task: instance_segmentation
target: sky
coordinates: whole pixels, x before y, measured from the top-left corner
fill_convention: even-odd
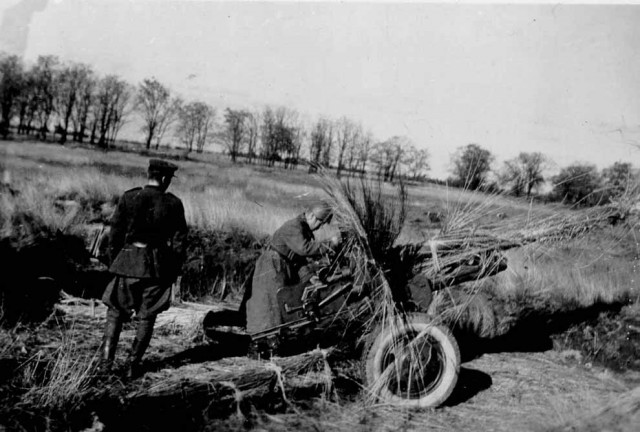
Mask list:
[[[40,55],[56,54],[63,60],[88,63],[103,74],[117,73],[133,85],[152,75],[187,100],[203,100],[223,111],[225,107],[259,109],[266,105],[285,106],[297,110],[311,122],[321,116],[337,119],[344,116],[359,122],[381,140],[396,135],[406,135],[419,148],[427,148],[431,155],[431,177],[446,178],[450,172],[452,154],[460,147],[475,142],[495,154],[495,167],[523,152],[541,152],[551,160],[550,171],[575,162],[590,163],[603,168],[617,161],[628,161],[640,167],[640,5],[549,3],[512,4],[407,2],[402,4],[377,2],[239,2],[152,0],[4,0],[0,1],[0,50],[20,54],[30,63]]]

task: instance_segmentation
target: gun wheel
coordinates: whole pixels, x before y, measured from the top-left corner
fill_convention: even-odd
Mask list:
[[[441,325],[433,324],[431,317],[425,314],[415,313],[408,315],[406,320],[395,325],[379,326],[372,339],[363,352],[365,383],[373,397],[396,405],[412,407],[435,407],[444,403],[454,390],[458,377],[460,365],[460,355],[459,348],[455,339],[447,328]]]

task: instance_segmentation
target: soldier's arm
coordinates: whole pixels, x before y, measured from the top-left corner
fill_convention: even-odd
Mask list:
[[[305,236],[301,230],[297,229],[289,229],[284,234],[283,238],[286,245],[296,254],[305,257],[310,257],[317,256],[322,254],[323,249],[320,243],[316,241],[313,237]]]
[[[175,214],[175,233],[173,237],[173,246],[178,262],[180,267],[186,258],[186,243],[188,231],[183,204],[177,200]]]
[[[115,211],[110,221],[109,250],[110,263],[114,260],[124,245],[126,230],[127,215],[125,199],[125,194],[123,194],[119,200]]]

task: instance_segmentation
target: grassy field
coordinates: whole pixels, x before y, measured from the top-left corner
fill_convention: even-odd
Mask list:
[[[99,152],[92,149],[41,143],[3,142],[0,146],[5,181],[20,194],[2,194],[0,217],[3,238],[11,235],[11,214],[21,211],[37,215],[48,226],[66,232],[81,231],[89,222],[107,222],[112,213],[118,197],[124,190],[144,184],[148,157],[115,151]],[[257,238],[268,236],[285,221],[303,210],[306,205],[322,195],[315,178],[302,169],[292,170],[233,164],[221,156],[203,154],[179,162],[180,168],[170,190],[183,200],[188,223],[192,228],[207,231],[228,231],[239,229]],[[609,302],[626,297],[638,298],[638,257],[640,248],[637,224],[626,223],[578,239],[548,244],[535,244],[508,252],[509,267],[506,272],[487,282],[499,297],[544,297],[586,306],[599,301]],[[477,193],[435,185],[422,185],[408,187],[408,214],[399,242],[420,242],[436,238],[444,222],[451,228],[474,226],[497,229],[531,219],[573,212],[564,206],[537,204],[504,196]],[[392,186],[384,185],[385,193],[396,193]]]
[[[73,209],[60,210],[55,203],[66,200],[74,200],[82,204],[113,204],[122,191],[145,184],[148,158],[130,153],[111,152],[103,153],[88,149],[63,147],[53,144],[31,143],[2,143],[3,170],[8,174],[12,187],[21,193],[20,199],[11,204],[34,212],[55,227],[66,230],[82,222],[69,214]],[[197,227],[217,229],[228,229],[232,227],[242,227],[257,235],[267,235],[302,208],[314,190],[312,184],[304,173],[287,173],[283,181],[273,181],[273,169],[253,170],[249,167],[228,166],[223,163],[214,165],[197,160],[180,161],[181,168],[170,190],[183,200],[188,224]]]
[[[546,335],[561,328],[552,322],[554,316],[599,305],[621,304],[630,318],[640,305],[640,226],[636,218],[571,239],[533,244],[507,251],[508,269],[497,276],[463,286],[463,291],[484,294],[496,305],[492,336],[503,336],[526,318],[538,314],[546,320],[533,320],[531,325],[550,328],[533,329]],[[30,142],[0,142],[0,167],[3,173],[4,187],[0,196],[0,238],[16,237],[23,228],[16,224],[16,215],[31,214],[51,229],[87,238],[88,226],[109,221],[119,196],[124,190],[144,184],[148,157],[119,151],[99,152],[89,148]],[[204,242],[204,236],[211,235],[212,241],[228,245],[225,256],[239,254],[230,238],[241,232],[249,238],[262,239],[322,194],[317,180],[303,169],[289,170],[231,163],[222,156],[204,154],[178,160],[180,168],[170,190],[183,200],[188,223],[194,232],[193,243]],[[92,335],[82,342],[93,341],[79,351],[73,335],[81,334],[68,321],[63,332],[53,319],[47,322],[49,333],[39,330],[41,335],[59,332],[56,341],[38,340],[38,331],[18,326],[1,332],[0,361],[14,368],[15,353],[25,349],[30,353],[20,357],[20,390],[3,388],[2,401],[48,405],[52,410],[59,401],[73,405],[91,382],[90,370],[99,338],[101,320],[76,323]],[[558,205],[543,205],[498,195],[488,195],[433,185],[410,185],[408,189],[408,214],[399,242],[423,242],[436,238],[443,229],[500,229],[559,214],[573,214],[574,210]],[[386,420],[377,419],[369,408],[360,410],[357,398],[341,405],[326,401],[324,408],[290,412],[283,416],[259,415],[252,425],[267,430],[317,430],[335,425],[337,429],[346,430],[355,424],[370,425],[357,430],[393,430]],[[561,383],[553,388],[555,399],[535,406],[535,420],[549,427],[584,413],[580,404],[599,404],[597,398],[578,397],[581,391],[578,384],[567,378],[566,386],[576,388],[570,400],[563,396]],[[460,422],[452,408],[445,408],[445,417],[418,416],[419,422],[406,413],[395,413],[403,418],[405,428],[433,426],[446,429],[446,417]],[[210,427],[237,429],[245,423],[230,420]],[[611,337],[624,338],[628,327],[614,331],[605,326]],[[554,406],[563,408],[544,423],[544,412]],[[567,341],[555,346],[558,352],[576,348]],[[568,321],[560,330],[575,335],[574,323]],[[606,351],[599,342],[588,339],[594,351]],[[535,359],[536,373],[544,374],[543,360]],[[178,348],[185,349],[194,340],[191,336],[188,341],[181,341]],[[395,188],[384,184],[384,193],[395,194]],[[500,413],[500,404],[485,406]],[[217,278],[210,290],[220,290]],[[510,359],[504,354],[500,361],[507,365]],[[609,351],[616,350],[619,346],[610,344]],[[69,399],[62,398],[62,393],[74,396]],[[55,344],[55,349],[40,349]],[[38,349],[47,354],[35,355]]]

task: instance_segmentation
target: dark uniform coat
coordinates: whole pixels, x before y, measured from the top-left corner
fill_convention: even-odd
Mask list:
[[[116,276],[107,288],[102,299],[109,306],[127,315],[134,309],[142,319],[155,315],[167,309],[170,303],[170,287],[176,279],[185,257],[185,244],[187,229],[182,202],[173,194],[166,192],[155,186],[148,185],[143,188],[134,188],[124,193],[120,199],[112,220],[109,242],[109,255],[112,262],[109,271]]]
[[[288,221],[275,232],[268,246],[257,261],[252,283],[251,294],[246,303],[247,332],[254,333],[282,324],[283,320],[277,300],[277,290],[286,285],[295,284],[299,279],[299,272],[308,262],[307,257],[313,257],[321,255],[322,248],[321,243],[317,242],[303,214]]]

